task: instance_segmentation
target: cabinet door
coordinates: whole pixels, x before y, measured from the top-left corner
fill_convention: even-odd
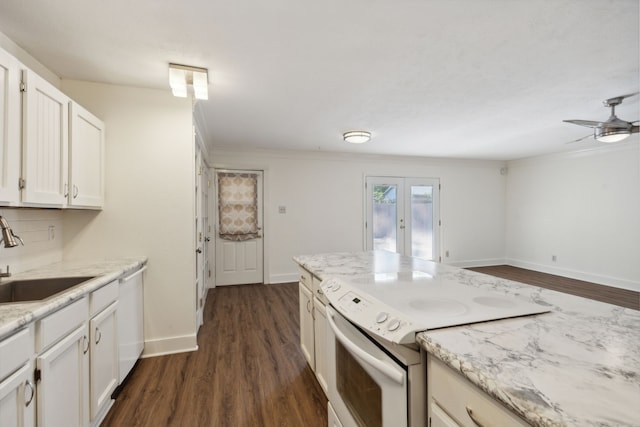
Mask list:
[[[314,331],[315,353],[315,372],[319,383],[326,394],[327,392],[327,327],[326,314],[326,307],[319,299],[314,297]]]
[[[312,369],[315,371],[314,325],[313,318],[313,304],[311,291],[301,283],[299,283],[299,300],[300,322],[300,332],[301,348],[304,355]]]
[[[40,377],[37,383],[37,427],[56,427],[60,426],[71,427],[87,427],[89,421],[88,400],[89,380],[88,365],[89,347],[86,323],[64,338],[36,359],[36,366],[40,373]]]
[[[25,88],[23,99],[23,150],[22,177],[25,181],[22,196],[23,204],[33,206],[65,207],[68,191],[68,97],[52,85],[30,70],[24,70],[23,77]]]
[[[117,301],[106,308],[90,320],[90,344],[91,348],[90,367],[91,382],[90,387],[90,409],[92,423],[101,414],[101,410],[110,402],[112,393],[118,384],[118,358],[117,335]]]
[[[5,427],[35,427],[35,389],[32,380],[33,366],[31,361],[22,367],[16,372],[0,383],[0,426]]]
[[[20,171],[20,126],[21,122],[20,103],[20,78],[19,61],[0,48],[0,205],[16,205],[19,201],[19,193],[18,182]]]
[[[104,123],[88,111],[74,102],[70,102],[69,110],[71,125],[69,140],[69,189],[68,202],[70,207],[93,208],[101,208],[103,204],[104,184],[103,155],[104,147]]]

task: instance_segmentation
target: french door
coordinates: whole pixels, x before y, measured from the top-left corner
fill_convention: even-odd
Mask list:
[[[439,261],[439,179],[435,178],[368,177],[365,182],[366,194],[366,221],[365,226],[367,250],[385,250],[429,260]]]

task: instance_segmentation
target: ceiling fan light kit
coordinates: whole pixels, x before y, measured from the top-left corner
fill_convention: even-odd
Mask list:
[[[611,115],[607,121],[602,122],[583,120],[562,120],[565,122],[593,128],[594,130],[593,136],[597,141],[605,143],[615,143],[623,140],[630,136],[630,134],[639,132],[639,126],[633,124],[637,122],[629,122],[619,119],[615,114],[615,107],[621,104],[624,99],[630,97],[637,95],[639,92],[618,96],[607,100],[603,102],[604,106],[611,108]],[[582,138],[573,142],[579,141],[585,138]]]

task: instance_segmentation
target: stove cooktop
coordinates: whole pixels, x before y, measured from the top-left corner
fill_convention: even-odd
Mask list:
[[[394,343],[403,344],[415,344],[415,334],[427,330],[502,319],[549,312],[549,308],[500,293],[480,289],[457,282],[452,279],[435,276],[424,272],[414,271],[409,273],[380,274],[358,278],[333,278],[323,281],[321,285],[323,292],[333,307],[352,322],[375,336]]]

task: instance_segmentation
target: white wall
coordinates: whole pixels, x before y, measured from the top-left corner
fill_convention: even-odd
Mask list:
[[[236,151],[229,149],[212,150],[210,162],[214,167],[265,169],[265,230],[266,282],[294,281],[297,277],[296,266],[291,259],[294,255],[338,251],[359,251],[364,249],[363,227],[364,209],[364,176],[402,176],[440,178],[441,187],[441,250],[444,262],[459,265],[477,265],[502,263],[504,259],[505,186],[506,178],[499,173],[504,163],[491,161],[470,161],[384,156],[361,156],[348,154],[271,151]],[[278,214],[278,206],[286,206],[286,214]],[[450,258],[443,257],[448,249]]]
[[[598,148],[509,162],[507,186],[507,220],[506,227],[508,264],[564,276],[640,291],[640,144],[635,134],[629,142]],[[552,255],[557,256],[557,262],[552,262]]]
[[[169,90],[154,90],[75,81],[63,80],[62,87],[67,94],[103,120],[106,125],[106,193],[104,210],[100,212],[63,211],[64,259],[95,258],[147,255],[149,260],[145,281],[145,355],[151,355],[196,349],[194,249],[194,151],[192,135],[192,109],[190,100],[174,98]]]

